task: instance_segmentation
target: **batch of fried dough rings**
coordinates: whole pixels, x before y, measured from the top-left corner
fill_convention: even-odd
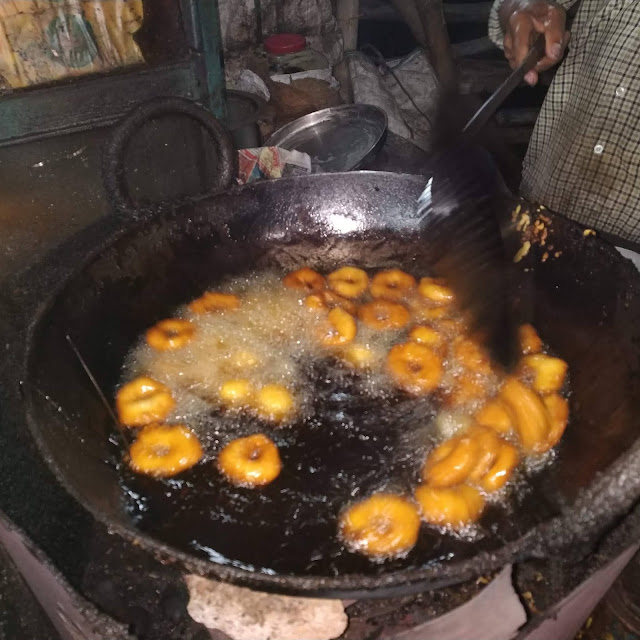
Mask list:
[[[363,270],[347,265],[325,276],[305,266],[283,277],[283,287],[299,291],[300,303],[322,319],[318,342],[348,366],[365,371],[373,363],[370,347],[357,341],[360,323],[376,332],[398,331],[400,341],[392,345],[382,366],[391,383],[414,397],[438,392],[445,374],[445,362],[455,360],[457,374],[444,395],[449,406],[474,406],[470,424],[430,450],[424,462],[421,481],[412,496],[381,491],[345,508],[339,516],[339,534],[348,548],[379,560],[407,553],[417,542],[421,520],[433,526],[458,531],[467,529],[481,517],[488,497],[506,486],[516,468],[525,458],[543,455],[559,442],[569,419],[568,401],[561,395],[568,367],[563,360],[544,353],[542,341],[531,324],[520,327],[521,360],[513,375],[499,374],[482,348],[466,331],[463,316],[455,305],[453,292],[441,281],[426,277],[419,280],[398,269],[380,271],[371,277]],[[138,429],[136,440],[129,449],[128,461],[134,471],[159,477],[171,477],[198,463],[204,455],[198,438],[187,426],[163,423],[175,405],[170,388],[144,375],[122,386],[115,401],[122,425]],[[217,455],[217,467],[230,483],[245,487],[261,487],[275,480],[283,468],[277,447],[267,434],[258,433],[230,441]],[[249,406],[266,421],[283,424],[295,413],[295,399],[289,388],[273,383],[254,391],[247,380],[238,379],[222,382],[219,391],[220,401],[229,407]],[[159,322],[146,333],[147,343],[156,350],[179,350],[193,338],[195,327],[189,320],[173,318]],[[231,293],[208,292],[189,305],[190,313],[242,313],[242,299]],[[500,376],[499,383],[487,391],[486,376]]]

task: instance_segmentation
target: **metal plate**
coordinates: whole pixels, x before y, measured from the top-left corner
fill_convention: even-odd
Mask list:
[[[274,146],[306,153],[310,156],[314,173],[330,173],[348,171],[358,168],[369,155],[374,153],[379,147],[387,128],[387,115],[380,109],[370,105],[356,104],[329,108],[311,113],[288,124],[277,131],[266,141],[265,146]]]

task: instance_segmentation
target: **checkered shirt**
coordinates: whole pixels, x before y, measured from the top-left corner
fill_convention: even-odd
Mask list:
[[[566,58],[559,67],[547,94],[531,137],[523,168],[521,192],[524,197],[585,224],[633,242],[640,242],[640,0],[583,0],[571,28],[571,38]],[[489,37],[502,48],[503,35],[497,13],[501,0],[497,0],[492,7],[489,23]],[[567,10],[573,4],[572,0],[559,0]]]

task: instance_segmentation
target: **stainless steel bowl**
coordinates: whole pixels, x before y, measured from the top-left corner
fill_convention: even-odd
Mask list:
[[[288,124],[276,131],[264,144],[307,153],[311,158],[313,173],[343,172],[359,168],[376,154],[382,144],[387,127],[387,118],[385,112],[372,105],[357,104],[333,107],[311,113]]]

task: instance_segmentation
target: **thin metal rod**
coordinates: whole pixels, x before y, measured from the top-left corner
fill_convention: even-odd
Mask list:
[[[81,354],[68,334],[67,333],[66,339],[75,355],[92,384],[94,388],[108,412],[126,445],[129,446],[131,442],[128,435],[121,424],[103,392]]]
[[[466,125],[463,130],[464,134],[471,136],[478,132],[490,119],[501,105],[522,82],[526,74],[533,69],[536,65],[545,55],[545,39],[543,35],[537,37],[527,55],[519,67],[510,74],[499,87],[485,102]]]

